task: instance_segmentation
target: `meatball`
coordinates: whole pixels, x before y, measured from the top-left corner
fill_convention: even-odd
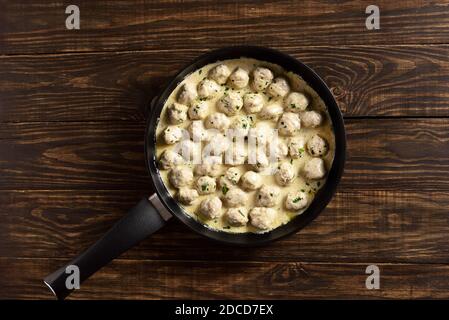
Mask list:
[[[188,110],[188,115],[191,120],[201,120],[205,118],[207,116],[209,109],[208,103],[205,101],[199,101],[192,104],[192,105]]]
[[[225,92],[225,94],[218,100],[216,105],[218,110],[224,113],[229,116],[235,115],[242,107],[243,106],[243,102],[241,97],[237,92],[231,91],[229,92]]]
[[[250,129],[249,134],[249,143],[254,143],[254,142],[259,146],[266,146],[266,145],[273,137],[273,129],[269,126],[263,123],[262,123],[255,128]]]
[[[300,136],[296,136],[289,139],[288,147],[289,149],[289,155],[293,158],[298,158],[302,157],[305,151],[304,146],[305,145],[304,138]]]
[[[267,151],[268,154],[271,160],[275,160],[278,161],[285,158],[288,154],[288,148],[287,144],[283,141],[279,139],[274,139],[269,143],[269,147]]]
[[[175,167],[170,171],[169,176],[169,180],[172,185],[176,188],[187,186],[191,184],[193,180],[193,175],[192,170],[186,167]]]
[[[198,92],[198,96],[201,98],[211,98],[215,96],[220,90],[220,86],[213,80],[207,79],[203,79],[205,80],[200,81],[197,88]]]
[[[246,225],[248,222],[248,212],[246,208],[244,207],[239,207],[235,208],[230,208],[226,211],[225,216],[226,220],[229,224],[230,225],[235,227],[242,226]]]
[[[289,192],[285,200],[285,208],[288,210],[296,211],[306,207],[306,206],[308,202],[307,194],[304,192],[300,191],[298,192]]]
[[[259,172],[262,171],[270,166],[270,161],[267,156],[265,152],[261,149],[258,149],[255,154],[251,153],[248,162],[254,170]]]
[[[298,132],[300,130],[301,122],[299,117],[297,113],[285,112],[281,117],[278,122],[278,129],[280,134],[286,136],[291,136]]]
[[[250,128],[251,125],[249,120],[247,116],[240,115],[242,116],[236,116],[234,120],[232,122],[230,126],[231,129],[233,129],[233,132],[232,132],[235,137],[243,137],[248,135]]]
[[[277,201],[278,198],[280,194],[280,190],[278,187],[274,186],[264,185],[259,190],[256,197],[257,205],[264,207],[272,207],[276,205]]]
[[[274,76],[270,69],[262,67],[258,67],[253,71],[252,76],[253,74],[253,79],[252,86],[255,91],[261,91],[265,89],[271,82],[272,81]]]
[[[197,92],[196,88],[193,84],[189,83],[185,83],[181,88],[178,95],[177,101],[182,104],[187,105],[188,105],[194,101],[197,97]]]
[[[307,142],[307,150],[310,155],[315,156],[324,156],[328,151],[328,146],[327,142],[323,138],[318,135],[313,135]]]
[[[188,205],[192,204],[198,197],[199,196],[198,192],[194,189],[193,189],[186,187],[181,187],[178,192],[177,196],[179,201],[183,204]]]
[[[220,131],[224,131],[228,128],[230,124],[230,120],[229,119],[225,114],[217,112],[210,115],[206,117],[205,122],[205,127],[209,129],[216,129]]]
[[[165,169],[170,169],[178,165],[183,164],[184,160],[181,155],[177,153],[170,150],[165,150],[160,157],[159,162],[161,168],[167,170]]]
[[[238,188],[233,188],[229,190],[228,190],[224,196],[225,201],[227,206],[229,207],[233,207],[244,206],[248,199],[247,200],[247,195],[245,192]]]
[[[297,113],[306,109],[309,104],[309,100],[308,99],[304,94],[297,92],[292,92],[286,97],[284,101],[285,109],[288,111]]]
[[[322,122],[322,116],[319,112],[313,111],[306,111],[301,114],[301,121],[303,126],[307,128],[314,128],[320,126]]]
[[[208,219],[214,219],[219,218],[222,214],[222,204],[221,200],[217,197],[213,196],[202,201],[199,208],[199,213],[203,216]]]
[[[294,180],[295,176],[295,169],[293,165],[288,162],[284,162],[279,165],[278,169],[275,174],[275,178],[278,184],[284,186],[289,184]]]
[[[283,97],[289,92],[290,88],[288,83],[286,79],[285,78],[277,77],[279,78],[275,78],[273,82],[269,85],[267,89],[267,93],[274,98],[281,98]]]
[[[258,207],[254,207],[256,208],[251,209],[250,213],[249,213],[251,225],[259,229],[265,230],[270,228],[274,221],[275,220],[276,212],[273,208]]]
[[[194,169],[194,174],[198,176],[207,176],[216,177],[220,174],[221,170],[221,166],[222,158],[219,156],[211,156],[209,157],[203,158],[203,160],[201,164],[197,164]]]
[[[226,171],[225,176],[228,180],[234,184],[237,184],[239,181],[242,175],[239,168],[235,167],[231,167]]]
[[[238,67],[229,77],[228,81],[231,86],[236,89],[241,89],[247,86],[249,81],[249,76],[247,71],[239,67]]]
[[[245,189],[250,190],[255,190],[261,187],[262,183],[262,179],[260,175],[257,173],[253,171],[247,171],[241,178],[242,187]]]
[[[281,104],[277,103],[273,103],[266,106],[260,111],[259,116],[261,118],[267,120],[276,120],[281,116],[283,112],[283,108]]]
[[[216,182],[214,178],[207,176],[203,176],[199,178],[198,177],[196,184],[196,188],[201,195],[214,193],[216,190]]]
[[[190,140],[185,139],[187,140],[183,140],[177,144],[174,150],[177,150],[179,154],[183,157],[185,161],[198,161],[200,148],[200,145]]]
[[[204,126],[203,121],[199,120],[194,120],[196,121],[192,121],[188,127],[188,131],[192,140],[197,142],[202,141],[207,141],[208,139],[208,134],[207,130]]]
[[[224,64],[220,64],[212,68],[209,72],[209,77],[219,84],[225,84],[228,78],[231,73],[230,69],[225,65]]]
[[[257,93],[248,93],[244,95],[243,100],[243,104],[244,108],[247,113],[257,113],[261,111],[264,105],[264,99],[262,95]]]
[[[184,122],[187,118],[187,113],[188,107],[185,105],[181,104],[175,102],[175,103],[171,104],[167,109],[167,113],[168,117],[170,123],[175,124],[179,124]]]
[[[173,144],[179,141],[183,136],[183,130],[180,128],[176,126],[169,126],[164,130],[163,137],[166,144]]]
[[[221,155],[228,150],[231,144],[231,143],[228,138],[221,134],[219,134],[214,136],[210,139],[208,144],[204,147],[203,152],[203,157],[212,155],[215,156],[219,156]]]
[[[326,173],[326,170],[324,165],[324,161],[320,158],[312,158],[311,160],[306,163],[303,170],[305,178],[312,180],[316,180],[320,179],[324,177]]]

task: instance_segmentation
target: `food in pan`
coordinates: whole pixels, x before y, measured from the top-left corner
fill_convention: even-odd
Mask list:
[[[157,139],[156,154],[160,175],[166,188],[187,214],[210,228],[230,233],[267,232],[287,223],[309,207],[318,191],[326,182],[327,174],[332,165],[335,152],[335,138],[331,121],[325,104],[313,89],[299,75],[267,62],[244,58],[216,62],[205,66],[187,76],[171,94],[165,103],[156,130]]]

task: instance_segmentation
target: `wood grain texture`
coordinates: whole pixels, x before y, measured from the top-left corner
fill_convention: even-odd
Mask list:
[[[88,123],[79,122],[53,123],[40,123],[5,123],[0,128],[0,173],[2,177],[0,181],[0,189],[7,190],[49,189],[114,190],[151,190],[151,180],[147,174],[143,152],[144,123],[113,122]],[[449,119],[385,119],[347,120],[347,133],[348,145],[346,170],[340,186],[345,190],[449,190]]]
[[[121,258],[126,259],[230,261],[278,261],[367,262],[449,263],[449,241],[447,237],[449,230],[447,210],[449,206],[449,192],[362,191],[339,192],[329,205],[315,221],[300,232],[288,238],[263,247],[255,248],[241,248],[219,245],[196,234],[174,219],[164,228],[124,254]],[[12,191],[0,193],[0,202],[3,208],[0,212],[0,256],[7,257],[42,258],[64,258],[68,260],[82,251],[94,242],[146,193],[137,191],[51,191]]]
[[[376,2],[381,12],[381,30],[368,31],[365,26],[365,9],[371,3],[356,1],[279,1],[222,1],[218,3],[211,1],[118,1],[110,2],[81,0],[77,2],[81,12],[81,30],[65,30],[65,7],[69,4],[59,1],[40,2],[12,1],[3,0],[0,4],[2,8],[0,19],[2,23],[1,28],[0,47],[5,54],[87,51],[150,50],[165,48],[181,50],[183,49],[226,46],[238,44],[255,44],[267,46],[315,45],[384,44],[424,44],[447,43],[449,36],[447,25],[449,21],[448,3],[443,1],[393,1],[381,0]]]
[[[144,119],[148,103],[171,77],[194,58],[207,51],[191,49],[180,52],[173,50],[158,50],[145,52],[47,55],[26,55],[0,58],[0,93],[1,99],[0,122],[37,121],[112,121],[121,120],[140,121]],[[345,117],[400,116],[449,116],[449,45],[432,46],[372,47],[364,46],[342,47],[290,47],[283,51],[305,62],[321,75],[331,89]]]
[[[296,262],[292,263],[220,262],[205,262],[191,261],[187,262],[138,260],[115,260],[81,286],[80,290],[71,295],[69,299],[228,299],[283,299],[340,298],[449,298],[449,266],[437,264],[424,265],[406,264],[379,264],[381,276],[381,290],[367,290],[365,286],[367,264]],[[0,281],[0,298],[18,297],[24,299],[52,299],[52,295],[40,280],[44,275],[52,271],[55,266],[64,263],[59,259],[26,259],[0,258],[0,272],[11,276]]]

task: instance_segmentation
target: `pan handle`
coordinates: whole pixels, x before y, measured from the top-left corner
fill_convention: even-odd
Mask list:
[[[171,215],[168,211],[162,204],[155,193],[151,197],[143,199],[134,207],[120,220],[100,239],[81,254],[70,262],[53,273],[44,278],[44,282],[58,299],[64,299],[74,290],[71,275],[75,275],[76,267],[79,269],[79,283],[81,283],[94,273],[124,252],[164,226],[167,220],[171,219]],[[65,282],[69,282],[68,286]]]

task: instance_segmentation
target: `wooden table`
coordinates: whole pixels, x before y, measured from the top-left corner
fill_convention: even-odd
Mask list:
[[[146,103],[166,80],[195,57],[214,48],[238,44],[252,44],[273,47],[300,59],[315,69],[330,86],[345,117],[348,145],[346,170],[336,196],[319,218],[298,234],[265,247],[253,249],[232,248],[209,242],[175,221],[97,273],[72,295],[71,299],[238,298],[449,298],[449,3],[440,1],[375,1],[380,9],[380,30],[367,31],[365,9],[372,1],[307,1],[281,2],[223,1],[215,3],[204,1],[75,1],[81,12],[81,30],[65,29],[65,1],[8,1],[0,0],[0,298],[52,299],[52,294],[42,285],[42,278],[95,241],[141,197],[152,192],[151,180],[146,173],[143,154],[143,139]],[[372,263],[380,268],[381,289],[367,290],[365,268]]]

